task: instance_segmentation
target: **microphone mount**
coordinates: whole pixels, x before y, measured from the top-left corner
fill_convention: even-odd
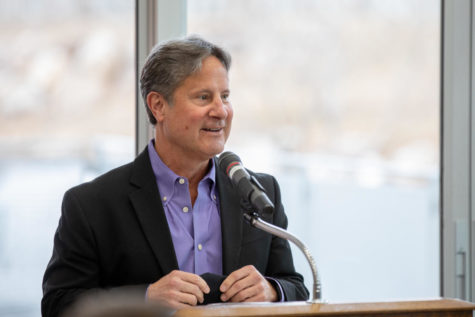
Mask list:
[[[247,170],[242,165],[240,158],[235,154],[229,151],[221,154],[218,160],[218,165],[221,169],[229,178],[232,184],[237,190],[241,197],[241,206],[244,211],[244,218],[254,227],[281,238],[292,242],[303,252],[311,268],[313,279],[313,289],[311,303],[321,303],[321,283],[317,271],[315,262],[306,245],[295,236],[283,229],[260,219],[258,212],[269,213],[273,213],[274,209],[274,205],[265,192],[264,188],[254,176],[249,174]]]
[[[306,245],[299,239],[294,235],[287,231],[281,228],[262,220],[257,212],[251,210],[251,212],[243,214],[245,219],[254,227],[276,236],[286,240],[290,241],[296,245],[302,252],[307,260],[310,266],[312,272],[313,278],[313,282],[312,297],[310,303],[322,303],[321,288],[321,284],[317,270],[315,261]]]

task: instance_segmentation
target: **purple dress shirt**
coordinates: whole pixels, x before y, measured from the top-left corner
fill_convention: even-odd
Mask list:
[[[210,160],[211,164],[210,170],[200,182],[198,186],[198,195],[193,207],[191,203],[187,179],[176,174],[165,165],[158,155],[154,147],[154,139],[148,143],[148,151],[152,167],[157,183],[159,192],[171,234],[175,252],[180,270],[200,275],[207,272],[222,275],[222,246],[221,225],[219,209],[219,199],[216,185],[215,172],[216,168],[214,160]],[[269,280],[275,282],[281,303],[285,298],[281,285],[273,278],[265,277]]]
[[[177,175],[162,162],[154,147],[154,139],[148,145],[148,150],[151,163],[156,179],[161,199],[172,238],[175,252],[180,270],[200,275],[208,272],[222,275],[222,249],[221,226],[218,198],[215,176],[215,166],[214,161],[210,159],[211,165],[210,170],[200,182],[198,186],[198,195],[193,207],[191,203],[188,180],[184,177]]]

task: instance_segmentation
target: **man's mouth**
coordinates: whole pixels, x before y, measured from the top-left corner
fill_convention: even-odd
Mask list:
[[[204,128],[202,129],[208,132],[219,132],[224,128]]]

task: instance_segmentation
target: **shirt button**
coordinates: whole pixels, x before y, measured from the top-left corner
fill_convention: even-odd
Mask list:
[[[183,212],[187,213],[189,210],[189,208],[185,206],[186,207],[183,207],[182,211],[183,209]]]
[[[163,196],[163,201],[166,201],[167,199],[167,197],[165,196]]]
[[[213,200],[216,200],[216,195],[214,195],[212,196]]]
[[[202,251],[200,250],[202,250],[202,245],[200,244],[198,244],[198,250]]]
[[[180,184],[184,184],[185,182],[186,181],[182,178],[180,178],[179,181]]]

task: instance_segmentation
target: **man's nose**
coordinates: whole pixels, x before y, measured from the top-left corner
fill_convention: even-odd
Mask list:
[[[210,116],[215,117],[222,119],[226,119],[228,115],[228,107],[227,103],[224,102],[220,96],[217,96],[213,102],[213,106],[211,111],[210,112]]]

